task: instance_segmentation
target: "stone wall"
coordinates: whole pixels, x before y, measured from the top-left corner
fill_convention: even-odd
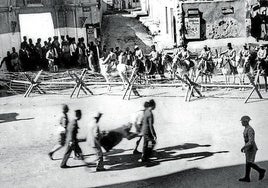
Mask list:
[[[242,37],[246,37],[246,19],[245,0],[231,0],[229,1],[217,1],[213,2],[209,1],[194,2],[183,2],[183,10],[186,17],[188,9],[197,9],[200,11],[201,19],[201,39],[219,39],[223,38]]]

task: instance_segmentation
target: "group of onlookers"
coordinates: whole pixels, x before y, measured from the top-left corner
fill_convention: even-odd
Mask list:
[[[90,67],[95,69],[92,71],[98,71],[98,49],[94,42],[89,42],[87,46],[83,37],[78,38],[78,42],[73,38],[66,35],[66,37],[62,35],[60,41],[58,36],[54,36],[53,39],[50,36],[46,42],[45,40],[42,46],[41,41],[39,37],[35,45],[30,37],[28,40],[26,36],[23,37],[23,41],[18,52],[16,51],[15,47],[12,48],[12,52],[8,51],[7,56],[2,59],[1,63],[1,67],[5,65],[5,69],[10,72],[27,71],[33,71],[42,69],[51,71],[55,72],[60,68],[71,68],[75,67],[84,68],[88,67],[88,58],[92,56],[92,60],[93,66]]]

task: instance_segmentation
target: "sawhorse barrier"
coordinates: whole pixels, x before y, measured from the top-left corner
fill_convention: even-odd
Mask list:
[[[245,102],[246,104],[252,95],[255,90],[257,94],[260,99],[264,99],[263,98],[260,92],[258,87],[257,86],[258,81],[260,73],[260,70],[258,70],[254,80],[248,73],[247,76],[252,86],[252,89],[248,97],[246,98]]]
[[[77,90],[77,92],[76,96],[78,99],[81,90],[81,88],[86,95],[90,94],[93,95],[93,93],[86,85],[83,80],[84,80],[85,76],[87,72],[87,69],[83,69],[83,70],[80,76],[78,76],[74,73],[72,73],[68,72],[70,76],[75,82],[76,83],[74,88],[70,96],[70,98],[72,98],[76,90]]]
[[[40,70],[34,79],[33,79],[26,73],[24,73],[24,74],[28,80],[30,84],[29,88],[26,91],[24,95],[24,97],[29,97],[30,93],[32,92],[34,88],[36,88],[40,94],[45,94],[45,91],[41,89],[41,87],[39,86],[41,82],[38,82],[38,80],[43,71],[44,70]]]
[[[189,102],[192,96],[194,96],[193,91],[195,90],[201,98],[203,96],[199,90],[198,91],[197,87],[208,87],[212,88],[213,87],[230,88],[230,87],[235,88],[252,88],[251,92],[250,93],[246,99],[244,103],[247,103],[248,101],[251,97],[255,90],[260,99],[264,99],[263,98],[261,94],[257,85],[260,72],[261,71],[258,71],[255,77],[255,78],[249,74],[247,74],[248,80],[249,78],[250,84],[248,85],[232,85],[214,84],[197,84],[196,81],[198,79],[199,73],[198,74],[194,82],[186,75],[184,76],[187,81],[188,89],[185,96],[185,100]],[[179,80],[186,81],[182,79],[181,79]],[[179,78],[178,75],[177,77]]]
[[[128,92],[128,100],[130,99],[131,93],[132,92],[133,92],[135,96],[139,96],[139,97],[141,96],[134,85],[135,82],[138,77],[137,72],[137,70],[133,70],[132,74],[130,78],[127,82],[128,82],[127,87],[125,90],[125,91],[123,95],[123,100],[124,100]]]

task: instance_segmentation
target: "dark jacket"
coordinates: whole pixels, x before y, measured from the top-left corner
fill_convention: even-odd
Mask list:
[[[69,125],[67,127],[67,140],[66,138],[67,143],[72,142],[78,142],[77,137],[78,130],[79,128],[77,122],[77,120],[72,120],[74,121],[71,121]]]

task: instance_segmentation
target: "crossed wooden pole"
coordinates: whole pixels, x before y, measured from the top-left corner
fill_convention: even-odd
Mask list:
[[[127,87],[125,90],[124,94],[123,95],[123,101],[126,97],[128,92],[128,99],[129,101],[132,92],[133,92],[135,96],[139,96],[139,97],[141,96],[137,90],[134,85],[136,79],[138,78],[137,71],[138,70],[134,69],[130,78],[129,81],[126,82],[128,82]]]
[[[200,70],[197,74],[196,78],[193,82],[185,73],[184,78],[180,77],[179,75],[175,74],[176,78],[186,84],[188,87],[185,97],[185,101],[188,102],[189,102],[192,96],[194,96],[194,91],[196,91],[196,93],[200,96],[198,97],[202,97],[203,96],[199,90],[198,91],[197,87],[201,87],[200,85],[196,83],[197,80],[200,74]]]
[[[250,74],[247,74],[247,76],[252,86],[252,89],[248,97],[246,98],[245,102],[246,104],[252,95],[255,90],[257,94],[260,99],[264,99],[263,98],[261,94],[257,85],[260,74],[260,70],[258,70],[256,75],[254,79]]]
[[[40,70],[34,79],[33,79],[25,72],[24,74],[30,83],[30,85],[28,89],[26,91],[24,95],[24,97],[29,97],[30,93],[32,92],[35,87],[40,94],[45,94],[45,91],[41,89],[39,85],[42,82],[38,82],[38,80],[43,71],[44,70]]]
[[[84,78],[87,72],[87,69],[83,69],[83,70],[80,76],[78,76],[74,73],[72,73],[68,72],[68,73],[72,79],[76,82],[76,84],[70,96],[70,98],[72,98],[76,90],[77,90],[77,92],[76,96],[78,99],[81,90],[82,88],[82,90],[86,95],[90,94],[93,95],[93,93],[86,85],[83,80],[84,80]]]

